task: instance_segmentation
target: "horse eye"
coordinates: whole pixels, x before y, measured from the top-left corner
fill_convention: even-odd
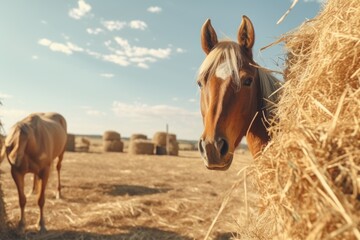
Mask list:
[[[201,88],[202,88],[202,83],[199,81],[197,81],[198,86]]]
[[[243,83],[245,86],[250,86],[252,82],[253,79],[250,77],[249,77],[245,79]]]

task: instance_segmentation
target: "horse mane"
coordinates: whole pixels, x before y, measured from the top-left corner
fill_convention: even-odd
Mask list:
[[[9,146],[16,140],[18,140],[14,138],[19,137],[14,133],[19,132],[28,135],[29,131],[29,127],[26,123],[22,122],[17,122],[12,128],[11,132],[8,135],[9,138],[6,138],[5,146]]]
[[[225,40],[218,43],[214,49],[209,53],[200,67],[198,73],[199,71],[198,77],[198,81],[202,81],[206,80],[208,76],[215,75],[217,67],[222,63],[226,63],[227,67],[233,74],[233,80],[234,86],[238,91],[241,86],[240,76],[239,75],[239,71],[242,66],[243,62],[243,58],[241,54],[241,50],[239,44],[236,43],[229,40]]]
[[[273,117],[276,106],[280,97],[280,93],[279,89],[281,88],[282,84],[283,83],[270,73],[270,71],[260,68],[258,68],[258,72],[260,89],[262,97],[261,108],[264,112],[265,116],[267,119],[271,119]]]

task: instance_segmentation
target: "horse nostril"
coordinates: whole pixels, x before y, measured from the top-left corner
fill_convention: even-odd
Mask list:
[[[228,152],[229,148],[229,146],[226,140],[221,138],[216,142],[216,144],[221,156],[225,156]]]
[[[204,152],[203,141],[201,138],[198,143],[198,148],[201,154],[205,153]]]

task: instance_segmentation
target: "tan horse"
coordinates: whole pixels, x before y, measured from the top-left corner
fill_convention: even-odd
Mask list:
[[[203,158],[207,168],[217,170],[227,170],[231,164],[235,149],[245,135],[251,153],[255,156],[269,140],[269,136],[267,132],[265,116],[269,116],[269,102],[276,102],[278,96],[274,92],[281,85],[279,81],[269,73],[260,68],[253,60],[252,49],[255,39],[254,28],[249,18],[243,16],[241,24],[238,31],[238,42],[226,41],[219,41],[209,19],[204,24],[201,31],[201,43],[206,57],[199,70],[198,83],[201,90],[201,111],[203,118],[204,130],[199,142],[199,149]]]
[[[36,113],[29,116],[14,125],[5,140],[5,148],[6,156],[11,166],[11,173],[17,187],[21,212],[21,216],[18,227],[20,231],[25,231],[25,221],[24,210],[26,202],[26,197],[24,193],[24,175],[27,173],[34,173],[34,190],[39,188],[38,197],[38,204],[40,211],[38,226],[41,232],[46,231],[43,213],[43,208],[45,201],[45,190],[52,164],[54,160],[58,157],[57,169],[58,175],[58,185],[57,198],[59,198],[61,190],[60,175],[61,163],[65,149],[67,137],[67,126],[64,117],[57,113]]]

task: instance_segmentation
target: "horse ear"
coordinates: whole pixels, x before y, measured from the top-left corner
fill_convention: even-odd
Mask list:
[[[255,41],[255,34],[253,25],[249,18],[247,16],[243,15],[242,17],[242,21],[238,31],[238,42],[240,45],[240,46],[245,48],[249,51],[251,51]]]
[[[207,54],[211,53],[210,52],[218,42],[217,36],[215,31],[211,24],[211,23],[210,19],[207,19],[205,23],[203,25],[201,31],[201,43],[203,51]]]

